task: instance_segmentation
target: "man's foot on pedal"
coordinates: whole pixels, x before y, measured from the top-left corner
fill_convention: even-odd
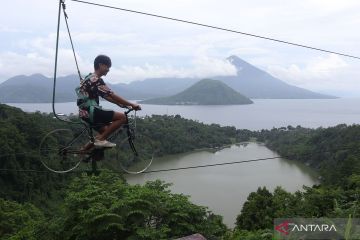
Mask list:
[[[116,147],[116,144],[114,143],[112,143],[106,140],[98,140],[96,139],[94,143],[95,148],[109,148]]]

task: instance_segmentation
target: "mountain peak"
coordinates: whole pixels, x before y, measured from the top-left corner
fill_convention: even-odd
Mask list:
[[[236,55],[232,55],[227,58],[227,60],[233,65],[234,65],[237,70],[237,72],[239,72],[243,69],[246,68],[253,67],[252,65],[243,60],[237,56]]]
[[[34,77],[39,78],[47,78],[47,77],[40,73],[36,73],[31,75],[28,77],[36,78]]]

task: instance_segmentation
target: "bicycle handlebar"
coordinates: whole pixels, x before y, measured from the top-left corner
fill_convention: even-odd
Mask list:
[[[122,107],[128,109],[128,110],[123,113],[126,115],[128,115],[130,112],[135,111],[139,111],[131,107],[125,106]]]

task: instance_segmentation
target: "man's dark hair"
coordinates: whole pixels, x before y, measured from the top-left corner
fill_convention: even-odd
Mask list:
[[[94,69],[97,70],[99,68],[100,64],[103,64],[109,67],[110,68],[112,64],[111,61],[111,60],[108,56],[104,55],[99,55],[95,58],[94,63]]]

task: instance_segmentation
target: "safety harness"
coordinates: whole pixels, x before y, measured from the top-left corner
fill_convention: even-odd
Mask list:
[[[91,98],[86,94],[84,93],[82,88],[85,83],[90,80],[91,73],[90,73],[80,82],[80,86],[76,87],[75,90],[75,91],[77,95],[77,106],[81,109],[88,108],[89,110],[89,117],[90,123],[94,123],[94,109],[97,108],[101,108],[98,104],[95,99]]]

